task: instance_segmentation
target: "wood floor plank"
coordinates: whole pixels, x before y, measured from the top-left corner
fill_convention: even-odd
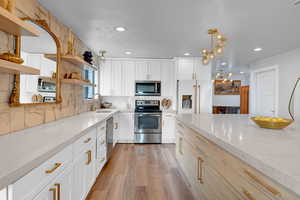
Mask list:
[[[193,196],[186,181],[184,176],[181,171],[175,157],[175,145],[166,144],[168,145],[154,145],[118,144],[114,150],[112,158],[103,169],[86,200],[194,200]]]

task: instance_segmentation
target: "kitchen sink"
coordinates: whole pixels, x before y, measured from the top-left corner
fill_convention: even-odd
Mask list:
[[[113,111],[109,110],[97,110],[96,113],[111,113]]]

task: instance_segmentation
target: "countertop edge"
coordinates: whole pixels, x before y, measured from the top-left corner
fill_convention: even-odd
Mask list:
[[[7,187],[26,175],[27,174],[55,155],[61,151],[69,145],[73,144],[76,140],[83,136],[88,130],[94,127],[111,117],[115,114],[121,112],[118,110],[114,110],[101,120],[97,122],[76,134],[71,138],[64,142],[59,144],[55,147],[26,164],[22,166],[21,166],[16,170],[4,176],[0,177],[0,189]],[[61,120],[65,120],[69,118],[73,118],[77,116],[76,114],[75,116],[73,116],[55,121],[56,122],[60,121]],[[49,123],[40,125],[38,126],[48,125]]]
[[[233,155],[247,164],[253,168],[257,170],[275,182],[276,182],[288,190],[292,192],[300,197],[300,182],[299,182],[292,177],[278,170],[258,159],[245,152],[244,152],[229,144],[216,137],[214,137],[205,130],[199,128],[194,126],[192,123],[189,123],[185,121],[178,116],[176,116],[176,120],[180,121],[182,123],[189,128],[193,130],[202,136],[214,143],[221,148],[226,151]],[[259,167],[258,165],[262,165],[264,167]],[[289,181],[285,181],[288,177]],[[237,151],[239,152],[241,153],[237,153]],[[272,175],[271,173],[270,171],[272,171]],[[251,161],[248,160],[250,159]]]

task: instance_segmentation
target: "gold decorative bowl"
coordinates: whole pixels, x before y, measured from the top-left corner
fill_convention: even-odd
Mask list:
[[[290,124],[294,122],[293,120],[284,119],[284,118],[266,117],[251,117],[251,118],[258,126],[262,128],[273,129],[281,129],[285,128],[290,125]]]

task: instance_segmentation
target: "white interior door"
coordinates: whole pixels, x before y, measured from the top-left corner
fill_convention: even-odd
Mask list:
[[[276,83],[277,81],[276,70],[277,69],[273,68],[272,69],[256,72],[255,73],[255,113],[256,115],[265,116],[276,116],[277,114],[276,97]]]

